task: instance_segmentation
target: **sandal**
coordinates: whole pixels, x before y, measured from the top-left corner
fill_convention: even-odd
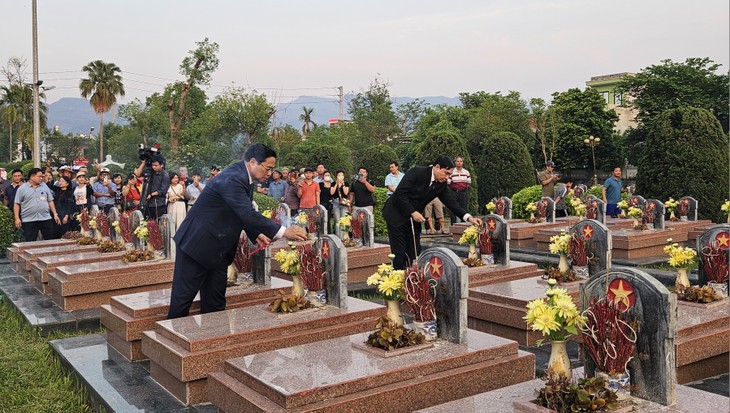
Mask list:
[[[434,235],[435,233],[436,232],[432,229],[428,229],[426,232],[427,235]]]
[[[444,229],[442,229],[441,232],[441,234],[447,235],[450,233]]]

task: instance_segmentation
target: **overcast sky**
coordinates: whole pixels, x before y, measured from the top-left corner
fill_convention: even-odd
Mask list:
[[[635,72],[668,57],[679,62],[688,57],[710,57],[727,71],[730,51],[729,0],[504,1],[500,0],[478,1],[326,1],[322,0],[269,2],[206,0],[38,0],[39,65],[40,79],[56,89],[47,92],[48,104],[66,96],[79,97],[78,86],[82,65],[97,59],[115,63],[122,69],[127,95],[121,103],[162,90],[165,84],[180,78],[179,64],[196,42],[206,37],[220,45],[220,65],[207,92],[212,97],[231,84],[259,89],[277,103],[287,102],[298,95],[335,96],[337,86],[344,86],[345,92],[365,90],[377,74],[390,84],[391,96],[457,96],[459,92],[517,90],[527,99],[539,96],[549,101],[550,93],[584,85],[591,76],[622,72]],[[32,59],[31,0],[1,0],[0,66],[11,56],[25,56],[28,61],[28,81],[32,81]]]

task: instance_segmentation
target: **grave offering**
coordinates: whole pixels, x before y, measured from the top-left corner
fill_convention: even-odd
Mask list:
[[[700,264],[698,268],[699,284],[702,286],[707,285],[718,293],[725,297],[728,297],[728,281],[730,257],[730,224],[721,224],[712,227],[697,239],[697,250],[700,256]]]
[[[598,221],[590,219],[580,222],[571,227],[570,232],[571,239],[569,249],[569,254],[571,261],[572,267],[577,276],[586,278],[592,275],[610,268],[611,266],[611,234],[607,227]]]
[[[654,199],[648,199],[644,212],[644,223],[651,229],[665,229],[664,220],[665,212],[665,208],[662,202],[658,200]]]
[[[369,330],[386,311],[382,306],[348,297],[345,293],[347,282],[347,259],[339,238],[329,235],[324,235],[318,247],[325,260],[327,298],[326,305],[290,314],[271,313],[268,304],[260,304],[216,312],[157,322],[153,330],[143,332],[141,350],[150,360],[151,377],[185,404],[196,404],[207,401],[207,373],[220,370],[225,360],[259,352],[282,348]]]
[[[458,242],[460,244],[467,244],[469,248],[468,257],[464,260],[464,264],[470,267],[476,267],[484,264],[481,260],[477,254],[476,247],[477,242],[479,238],[480,232],[480,228],[474,225],[467,228],[463,233],[461,237]]]
[[[626,319],[639,326],[635,342],[636,350],[635,355],[628,364],[628,369],[631,379],[631,395],[665,405],[675,404],[676,371],[675,366],[675,342],[677,326],[677,304],[676,297],[654,278],[639,270],[626,268],[619,270],[610,270],[596,274],[581,287],[580,297],[581,307],[585,309],[598,300],[607,300],[618,306],[620,311],[624,312]],[[587,357],[585,363],[586,374],[590,377],[595,376],[596,364],[591,358]]]
[[[555,221],[555,203],[553,199],[549,197],[542,197],[540,201],[538,201],[537,208],[538,217],[543,221],[550,223]]]
[[[526,380],[534,375],[534,357],[518,350],[515,342],[466,329],[466,307],[467,269],[454,253],[441,247],[425,250],[416,264],[436,286],[435,306],[438,338],[424,346],[386,351],[365,346],[366,334],[358,334],[249,355],[226,361],[222,370],[209,375],[209,393],[211,402],[223,412],[275,412],[320,410],[333,411],[372,411],[374,406],[397,405],[397,411],[411,411],[467,396],[491,389]],[[307,380],[292,380],[290,374],[294,370]]]
[[[606,215],[605,206],[604,202],[600,199],[590,194],[586,199],[584,204],[586,209],[586,218],[596,220],[602,224],[606,224]]]

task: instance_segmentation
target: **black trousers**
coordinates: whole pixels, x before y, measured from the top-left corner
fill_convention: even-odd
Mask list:
[[[454,191],[455,196],[458,203],[464,210],[468,210],[468,189],[463,191]],[[454,223],[462,222],[462,217],[457,217],[454,213],[450,211],[453,218],[452,221]]]
[[[26,242],[31,241],[36,241],[38,237],[38,232],[40,231],[42,235],[44,240],[55,239],[54,228],[54,221],[51,219],[42,221],[38,221],[22,222],[22,230],[24,239]]]
[[[151,219],[156,219],[167,213],[167,204],[166,204],[158,206],[154,205],[148,205],[147,208],[147,214],[146,218]]]
[[[177,250],[169,311],[167,319],[171,319],[188,316],[191,304],[199,290],[200,294],[201,313],[206,313],[225,310],[226,303],[225,293],[227,286],[227,268],[224,264],[212,269],[205,268],[181,250]]]
[[[421,227],[421,223],[414,223],[412,224],[410,220],[402,225],[397,227],[387,224],[391,253],[395,255],[394,262],[394,269],[405,269],[414,261],[421,251],[420,239]]]

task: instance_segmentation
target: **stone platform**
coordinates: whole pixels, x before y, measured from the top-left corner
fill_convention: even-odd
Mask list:
[[[552,222],[530,223],[523,221],[514,224],[510,224],[510,248],[531,247],[535,247],[536,245],[535,235],[541,230],[548,228],[555,228],[568,227],[576,223],[578,219],[577,217],[568,217],[566,218],[559,218]]]
[[[449,228],[449,232],[453,241],[458,242],[466,228],[470,227],[473,224],[464,222],[459,223],[451,224]],[[506,221],[510,227],[515,224],[526,222],[524,219],[511,219]],[[424,237],[425,233],[422,232],[421,237]]]
[[[677,337],[675,341],[677,378],[678,383],[683,384],[718,375],[727,372],[730,364],[730,299],[727,298],[721,301],[708,304],[698,304],[677,300]]]
[[[478,267],[472,267],[468,268],[469,288],[499,283],[509,281],[540,276],[545,272],[535,264],[511,260],[509,265],[486,265]]]
[[[85,252],[97,252],[98,245],[81,246],[74,243],[72,244],[68,244],[35,248],[29,248],[24,250],[18,254],[15,268],[19,275],[25,276],[29,272],[32,270],[32,265],[38,261],[42,257],[48,257],[61,256],[71,254],[77,254]]]
[[[48,283],[53,301],[64,310],[74,310],[90,308],[97,308],[103,304],[108,304],[111,296],[169,288],[172,281],[174,262],[169,260],[151,261],[135,263],[125,263],[118,259],[117,260],[62,266],[49,275]]]
[[[534,376],[534,355],[519,351],[515,342],[468,329],[467,336],[468,345],[438,340],[429,347],[388,357],[364,346],[367,334],[359,334],[267,352],[263,352],[227,361],[222,371],[209,374],[209,396],[211,401],[223,412],[291,412],[312,411],[335,412],[345,411],[370,412],[407,412],[529,380]]]
[[[709,220],[687,221],[671,221],[667,220],[665,223],[665,228],[678,230],[687,231],[687,237],[686,246],[694,248],[696,247],[696,242],[697,238],[710,228],[716,224]]]
[[[671,238],[673,242],[679,243],[680,245],[687,241],[688,228],[684,227],[676,229],[652,230],[654,229],[644,230],[624,229],[612,231],[612,258],[618,260],[625,260],[642,259],[650,257],[665,257],[663,250],[667,243],[667,239]]]
[[[151,377],[187,405],[201,403],[207,400],[207,377],[209,373],[222,369],[224,361],[233,358],[366,331],[373,329],[379,317],[385,315],[386,310],[383,306],[348,297],[346,309],[329,306],[307,310],[292,314],[279,314],[269,312],[267,303],[258,305],[158,322],[154,326],[154,331],[144,331],[142,338],[142,353],[150,359]]]
[[[100,315],[101,323],[107,330],[107,339],[110,345],[129,361],[136,361],[146,359],[141,350],[142,331],[153,330],[155,322],[165,319],[169,310],[170,294],[171,290],[164,289],[140,293],[115,296],[111,298],[110,303],[101,306]],[[291,282],[272,277],[270,286],[247,283],[243,285],[228,287],[226,291],[226,308],[228,309],[260,304],[269,304],[279,293],[279,289],[287,289],[291,287]],[[190,309],[190,315],[198,314],[200,310],[199,295],[197,295]]]
[[[48,284],[49,274],[58,268],[64,266],[80,266],[85,268],[86,264],[110,262],[121,262],[121,259],[125,252],[115,252],[101,253],[96,250],[97,246],[93,249],[82,250],[79,252],[71,252],[48,256],[39,256],[35,261],[31,261],[30,272],[28,275],[28,281],[45,294],[52,294]]]
[[[543,338],[541,333],[530,330],[523,317],[527,312],[526,306],[528,302],[545,296],[545,292],[548,287],[547,281],[537,277],[529,278],[482,286],[469,289],[468,306],[468,322],[469,328],[506,338],[517,342],[521,345],[533,345],[537,339]],[[582,280],[569,283],[563,283],[558,286],[566,289],[578,305],[579,287]]]
[[[12,263],[18,262],[19,254],[28,249],[34,248],[50,247],[64,245],[76,245],[76,241],[67,239],[52,239],[50,240],[46,240],[27,242],[20,242],[12,243],[10,247],[7,248],[7,255]]]

